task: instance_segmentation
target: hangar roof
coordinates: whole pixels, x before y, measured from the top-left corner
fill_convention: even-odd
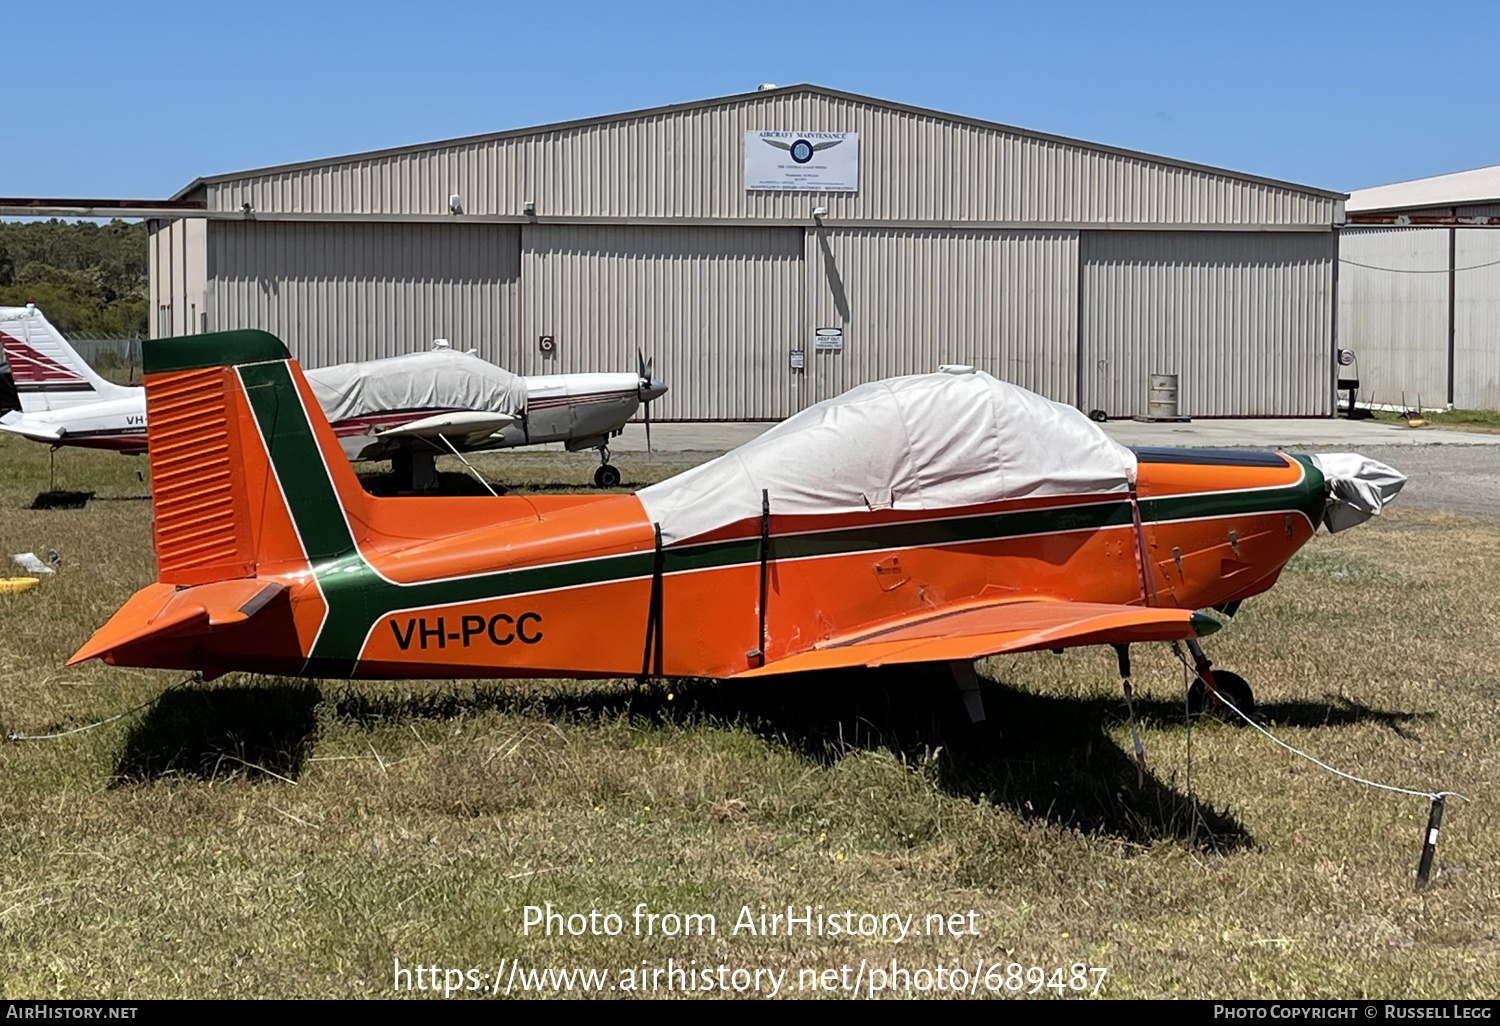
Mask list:
[[[1337,206],[1345,194],[803,84],[597,117],[197,178],[174,198],[202,197],[211,211],[297,216],[447,218],[449,195],[461,196],[463,217],[493,219],[752,221],[805,224],[812,206],[805,192],[746,192],[738,158],[745,132],[772,129],[860,133],[860,190],[818,194],[829,219],[867,222],[1055,225],[1092,224],[1327,228],[1341,218]]]
[[[174,200],[183,199],[198,186],[273,173],[313,168],[353,161],[408,154],[469,144],[538,135],[608,123],[653,117],[657,115],[702,109],[780,94],[798,93],[817,94],[880,106],[921,116],[1071,145],[1123,156],[1144,159],[1165,165],[1229,175],[1247,180],[1282,186],[1332,198],[1344,198],[1347,194],[1150,154],[1140,151],[1100,144],[979,119],[870,97],[811,84],[799,84],[789,86],[617,113],[463,137],[258,168],[197,178],[173,196]]]
[[[1500,165],[1496,165],[1352,191],[1346,205],[1347,213],[1357,213],[1494,203],[1500,201]]]

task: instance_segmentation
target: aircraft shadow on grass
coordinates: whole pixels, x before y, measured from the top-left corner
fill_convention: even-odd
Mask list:
[[[266,779],[297,780],[314,745],[321,692],[314,682],[291,681],[259,682],[246,686],[212,684],[170,689],[129,728],[114,770],[116,786],[172,776],[209,780],[237,775]]]
[[[1154,764],[1148,747],[1144,787],[1137,787],[1134,757],[1109,734],[1126,720],[1120,696],[1064,697],[1041,695],[981,677],[987,723],[970,725],[953,683],[943,667],[909,666],[820,672],[744,681],[680,681],[633,686],[605,686],[580,694],[561,695],[516,682],[479,682],[472,687],[397,693],[348,687],[326,697],[314,683],[251,679],[241,684],[213,684],[169,691],[130,728],[115,768],[121,785],[163,777],[297,779],[315,743],[320,704],[329,701],[322,714],[370,727],[395,722],[454,719],[493,711],[579,722],[632,721],[676,726],[741,727],[812,762],[829,765],[855,751],[887,750],[912,765],[929,765],[939,787],[953,795],[1007,807],[1022,817],[1143,843],[1166,839],[1225,850],[1252,845],[1247,828],[1227,812],[1193,800],[1178,784],[1178,767]],[[1282,702],[1260,706],[1260,720],[1309,728],[1375,722],[1397,731],[1419,715],[1382,710],[1339,698],[1328,702]],[[1135,701],[1137,716],[1156,730],[1184,729],[1184,710],[1180,703],[1143,697]]]

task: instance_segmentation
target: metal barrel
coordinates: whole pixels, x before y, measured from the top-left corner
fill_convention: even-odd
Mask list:
[[[1179,417],[1178,374],[1150,374],[1148,378],[1148,394],[1147,415],[1151,418],[1175,418]]]

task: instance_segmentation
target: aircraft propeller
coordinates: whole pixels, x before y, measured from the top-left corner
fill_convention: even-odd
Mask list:
[[[647,358],[638,346],[638,374],[640,379],[639,396],[641,401],[648,452],[652,452],[651,431],[650,402],[666,391],[666,386],[653,378],[655,357]]]

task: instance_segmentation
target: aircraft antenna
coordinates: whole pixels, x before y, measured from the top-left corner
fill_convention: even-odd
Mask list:
[[[653,644],[655,657],[655,671],[658,676],[661,671],[663,647],[661,633],[662,605],[662,583],[664,559],[661,528],[659,523],[653,523],[654,545],[652,584],[649,602],[641,676],[642,681],[649,675],[652,668]]]

